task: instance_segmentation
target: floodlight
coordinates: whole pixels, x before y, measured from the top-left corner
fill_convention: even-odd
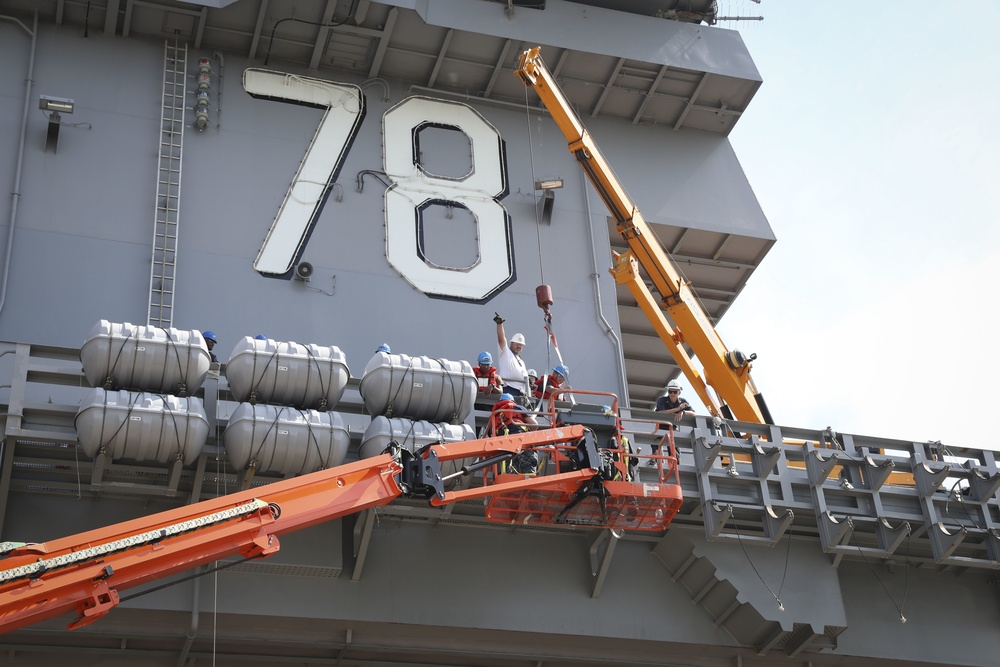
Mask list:
[[[41,95],[39,102],[39,108],[43,111],[50,111],[51,113],[48,118],[48,122],[45,151],[47,151],[51,148],[55,152],[57,151],[59,131],[61,124],[61,113],[72,114],[74,109],[74,102],[72,99]]]
[[[63,113],[72,114],[74,109],[74,100],[66,98],[61,98],[42,95],[39,102],[39,108],[44,111],[50,111],[58,113]]]

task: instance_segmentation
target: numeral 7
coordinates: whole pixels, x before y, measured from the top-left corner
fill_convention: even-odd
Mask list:
[[[285,73],[251,68],[244,71],[243,84],[245,91],[254,97],[326,109],[323,117],[292,181],[253,266],[261,274],[276,276],[287,274],[300,256],[365,115],[365,97],[360,87]]]

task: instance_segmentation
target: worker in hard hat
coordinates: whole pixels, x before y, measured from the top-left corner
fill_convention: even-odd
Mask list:
[[[503,393],[504,386],[495,366],[492,365],[493,362],[492,357],[488,352],[484,351],[479,354],[477,361],[477,365],[473,368],[473,372],[478,384],[478,393],[486,395],[498,395]]]
[[[569,368],[562,364],[559,364],[552,369],[551,374],[537,380],[534,385],[534,397],[542,399],[546,399],[554,396],[558,398],[564,391],[571,388],[566,384],[569,373]]]
[[[680,395],[682,388],[680,384],[677,380],[672,380],[668,383],[666,394],[658,398],[654,411],[674,415],[670,418],[674,421],[679,421],[682,416],[693,416],[694,412],[687,400]]]
[[[212,351],[218,341],[215,333],[211,331],[203,331],[202,335],[207,347],[211,363],[218,363],[217,355]]]
[[[664,413],[668,415],[670,420],[678,423],[683,416],[692,416],[695,414],[687,400],[681,396],[682,387],[677,380],[672,380],[668,383],[666,394],[658,398],[653,411]],[[652,448],[652,455],[658,454],[659,445],[655,443]],[[646,465],[656,466],[656,459],[650,459]]]
[[[496,312],[494,318],[497,328],[498,356],[496,363],[497,369],[506,391],[515,397],[527,396],[529,392],[526,363],[520,358],[520,353],[525,345],[525,337],[520,333],[515,333],[508,343],[503,325],[505,320]]]
[[[504,436],[523,433],[536,426],[537,422],[531,413],[517,403],[514,396],[508,393],[502,393],[492,408],[487,432],[492,436]],[[521,452],[511,459],[500,464],[500,473],[529,474],[535,474],[538,466],[538,454],[533,450],[528,449]]]

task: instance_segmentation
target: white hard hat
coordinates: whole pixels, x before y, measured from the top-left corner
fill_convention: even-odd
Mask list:
[[[673,389],[674,389],[680,392],[682,388],[677,380],[672,380],[668,383],[667,388],[668,392]]]
[[[537,371],[534,369],[529,369],[526,374],[530,377],[538,377]]]
[[[510,342],[522,345],[526,345],[525,338],[522,333],[515,333]]]

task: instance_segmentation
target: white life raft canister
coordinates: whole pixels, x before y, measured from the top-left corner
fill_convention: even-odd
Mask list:
[[[360,391],[369,414],[456,424],[464,421],[472,411],[477,390],[477,383],[469,362],[430,358],[425,356],[415,357],[377,352],[367,364],[360,385]]]
[[[230,462],[238,469],[244,469],[253,464],[258,472],[273,472],[288,475],[304,474],[340,465],[344,462],[350,441],[349,434],[339,413],[310,410],[259,404],[242,403],[233,411],[223,436],[223,441]]]
[[[209,430],[209,423],[201,400],[193,397],[184,398],[168,395],[125,391],[110,391],[98,387],[89,392],[82,403],[74,420],[81,449],[93,459],[103,449],[114,461],[123,460],[170,463],[179,458],[187,465],[197,459],[205,445]]]
[[[322,411],[332,410],[343,395],[350,375],[344,353],[335,346],[304,345],[293,342],[255,339],[247,336],[237,343],[227,364],[226,377],[235,400],[242,402],[272,403]]]
[[[211,363],[208,349],[199,331],[133,325],[129,323],[117,323],[101,320],[92,329],[80,352],[85,376],[90,386],[181,395],[194,395],[201,386],[208,372]]]

